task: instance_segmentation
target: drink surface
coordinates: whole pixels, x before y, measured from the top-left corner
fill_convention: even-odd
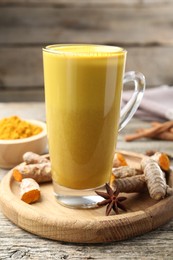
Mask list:
[[[66,45],[58,47],[57,46],[51,47],[50,51],[44,51],[44,72],[47,122],[48,126],[48,132],[49,146],[52,168],[53,180],[60,185],[70,188],[77,189],[85,189],[97,187],[108,181],[111,173],[113,156],[117,137],[121,94],[125,60],[125,54],[121,48],[117,47],[86,45]]]

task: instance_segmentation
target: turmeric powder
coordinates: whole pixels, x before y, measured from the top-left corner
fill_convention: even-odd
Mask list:
[[[21,119],[17,116],[10,116],[12,117],[5,118],[0,120],[0,139],[3,140],[10,140],[26,138],[40,133],[42,130],[43,129],[39,126],[34,125],[28,122]]]

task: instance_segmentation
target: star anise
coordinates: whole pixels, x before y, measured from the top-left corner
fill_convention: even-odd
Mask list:
[[[119,189],[117,187],[115,191],[112,190],[112,189],[107,182],[106,185],[105,185],[107,193],[98,191],[95,191],[97,195],[98,195],[104,198],[105,200],[102,201],[97,203],[98,206],[105,206],[107,205],[106,211],[106,215],[107,217],[110,213],[112,209],[113,209],[116,214],[119,214],[118,208],[122,209],[123,211],[127,211],[125,207],[121,202],[127,199],[125,198],[127,197],[118,197],[119,193]]]

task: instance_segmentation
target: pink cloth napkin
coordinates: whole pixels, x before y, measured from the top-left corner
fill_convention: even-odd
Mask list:
[[[157,120],[162,121],[166,119],[167,120],[173,120],[173,87],[167,86],[165,85],[163,86],[150,89],[146,89],[144,95],[143,99],[135,115],[145,120]],[[129,100],[133,92],[134,91],[124,91],[122,97],[122,107]]]

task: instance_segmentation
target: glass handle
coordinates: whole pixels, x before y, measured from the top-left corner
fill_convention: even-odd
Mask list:
[[[145,78],[143,74],[139,72],[132,71],[128,71],[130,72],[125,73],[123,84],[133,81],[135,87],[134,92],[132,96],[128,102],[122,109],[120,115],[119,131],[123,129],[127,124],[133,116],[138,108],[140,104],[144,93],[145,87]]]

